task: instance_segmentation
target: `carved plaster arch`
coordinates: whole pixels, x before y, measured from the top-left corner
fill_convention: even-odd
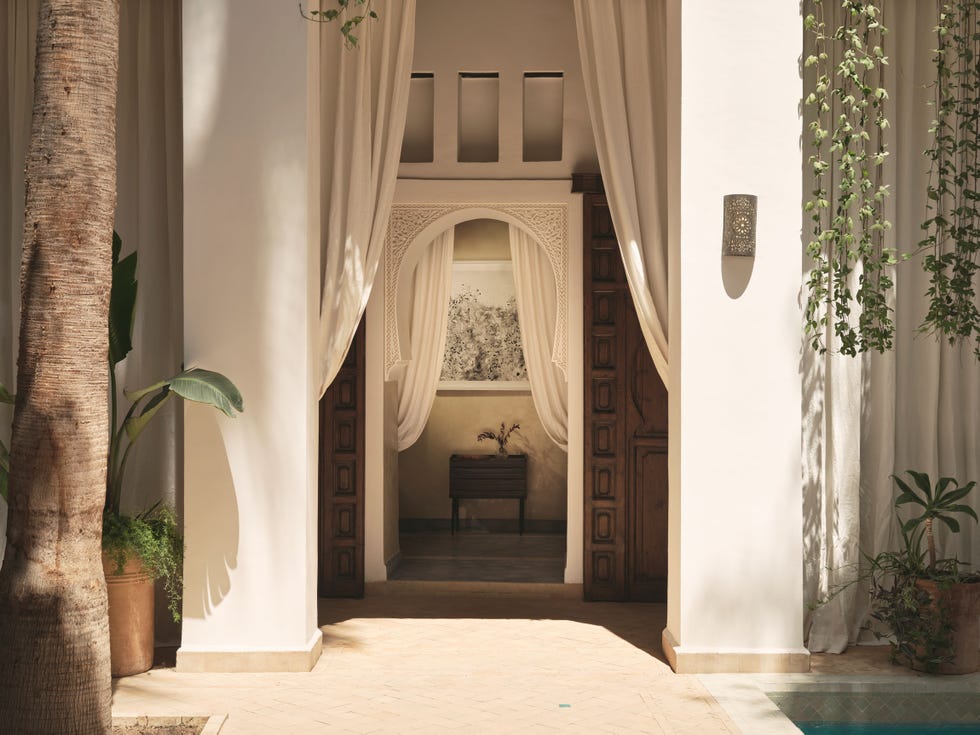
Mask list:
[[[430,240],[441,231],[466,219],[493,218],[513,223],[523,228],[544,248],[555,275],[557,303],[555,342],[552,359],[567,376],[568,330],[568,218],[567,205],[563,203],[529,203],[454,202],[450,203],[397,203],[392,205],[385,242],[385,290],[384,295],[385,377],[401,359],[397,312],[397,288],[406,255],[414,243],[424,235]]]

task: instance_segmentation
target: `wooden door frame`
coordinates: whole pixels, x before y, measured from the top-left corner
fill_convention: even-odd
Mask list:
[[[572,177],[575,190],[583,192],[583,306],[584,394],[583,593],[588,600],[666,601],[668,532],[667,499],[667,394],[646,348],[623,267],[620,249],[600,176],[584,174]]]
[[[365,322],[363,318],[340,371],[319,402],[318,483],[318,538],[317,597],[364,597],[365,518],[365,388],[366,356]]]
[[[429,241],[447,227],[463,220],[484,217],[512,221],[507,211],[536,217],[544,207],[560,206],[564,214],[560,222],[567,256],[568,310],[568,357],[569,447],[583,447],[582,363],[582,196],[570,191],[567,180],[545,181],[508,181],[398,180],[388,235],[408,238],[400,244],[402,259],[405,255],[404,248],[418,241]],[[367,429],[366,547],[365,558],[367,582],[386,579],[384,544],[384,480],[386,452],[383,439],[386,335],[394,316],[385,306],[385,283],[397,278],[397,273],[391,273],[391,253],[386,242],[384,276],[375,285],[367,311],[367,380],[366,385]],[[582,496],[583,451],[571,451],[568,456],[567,519],[565,584],[582,584],[583,503]],[[397,209],[407,206],[411,212],[399,221]]]

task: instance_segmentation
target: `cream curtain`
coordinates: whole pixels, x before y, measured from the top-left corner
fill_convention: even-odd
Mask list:
[[[575,0],[575,14],[584,80],[600,168],[629,283],[644,336],[659,375],[668,387],[668,349],[666,119],[667,101],[666,78],[666,3],[641,0]]]
[[[118,169],[116,227],[124,241],[124,252],[139,249],[139,292],[133,351],[119,370],[120,387],[141,387],[178,371],[182,359],[181,314],[181,124],[181,5],[179,0],[122,0],[120,11],[120,61],[117,115],[117,161]],[[39,0],[11,0],[0,13],[0,184],[0,372],[0,381],[13,388],[19,320],[19,281],[24,199],[24,161],[29,140],[33,93],[34,46]],[[131,511],[161,498],[173,504],[178,498],[177,452],[178,415],[169,406],[142,438],[129,463],[127,503]],[[0,438],[9,438],[10,412],[0,407]]]
[[[181,4],[178,0],[123,0],[120,5],[120,56],[117,110],[117,156],[118,176],[115,226],[122,239],[124,253],[137,249],[139,290],[132,353],[117,369],[118,389],[144,387],[178,372],[183,361],[182,266],[182,173]],[[180,406],[172,403],[158,415],[135,449],[128,468],[124,510],[140,511],[160,499],[172,504],[179,502]],[[124,410],[128,405],[123,397],[118,405]]]
[[[449,228],[430,244],[416,266],[412,280],[412,307],[410,312],[408,353],[411,357],[405,362],[398,383],[397,426],[398,451],[402,451],[415,444],[424,429],[431,410],[442,368],[446,342],[449,304],[451,290],[454,243],[454,228]]]
[[[34,70],[34,51],[39,0],[10,2],[0,14],[0,40],[4,44],[0,52],[0,156],[0,381],[9,389],[14,390],[19,324],[19,281],[24,205],[24,167],[30,134]],[[12,407],[0,404],[0,439],[9,448]],[[4,500],[0,499],[0,561],[4,555],[7,507]]]
[[[523,349],[535,408],[547,434],[558,446],[567,451],[568,437],[567,386],[564,372],[552,361],[557,319],[557,296],[554,271],[542,247],[522,229],[511,224],[509,228],[519,322]]]
[[[852,578],[860,550],[873,554],[900,546],[900,533],[893,513],[894,487],[889,475],[915,469],[962,480],[980,479],[980,367],[970,348],[954,348],[915,331],[923,320],[928,277],[916,261],[898,266],[894,299],[896,328],[895,349],[887,354],[869,354],[857,359],[804,352],[804,569],[805,601],[812,602],[837,585]],[[889,29],[886,52],[890,60],[884,81],[891,97],[889,151],[885,175],[893,193],[887,201],[891,243],[903,252],[912,252],[922,236],[919,224],[926,218],[925,193],[928,165],[921,152],[929,147],[928,130],[934,114],[927,85],[935,77],[931,59],[934,47],[935,4],[901,0],[886,3],[884,23]],[[809,650],[839,652],[858,638],[867,613],[866,591],[855,589],[807,616]],[[980,565],[980,531],[968,518],[955,539],[944,526],[938,532],[943,553]],[[829,23],[841,24],[840,7],[824,3]],[[980,508],[980,493],[975,491],[969,503]]]
[[[364,22],[358,30],[359,42],[357,49],[347,50],[334,22],[320,27],[321,141],[321,250],[322,290],[320,310],[320,395],[327,389],[341,366],[368,300],[383,248],[388,217],[396,180],[406,116],[414,43],[415,0],[376,0],[373,6],[381,20]]]

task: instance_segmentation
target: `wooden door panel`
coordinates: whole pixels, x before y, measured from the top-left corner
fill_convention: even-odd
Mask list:
[[[647,350],[629,290],[607,203],[601,194],[585,193],[584,210],[585,439],[584,594],[589,600],[664,600],[666,593],[667,516],[667,393]]]
[[[341,370],[320,401],[318,569],[318,594],[322,597],[362,597],[364,588],[364,356],[364,323],[363,319]]]
[[[633,539],[631,546],[629,578],[630,582],[630,600],[666,602],[667,539],[665,522],[667,515],[667,445],[658,443],[635,445],[632,453],[634,487],[632,492],[630,513]]]

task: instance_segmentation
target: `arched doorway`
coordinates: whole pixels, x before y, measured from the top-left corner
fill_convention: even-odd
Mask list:
[[[397,290],[400,357],[386,377],[398,385],[398,448],[397,463],[399,554],[388,564],[389,580],[531,583],[563,583],[565,570],[567,494],[567,379],[555,363],[556,343],[556,272],[540,243],[522,227],[497,219],[478,218],[457,223],[423,247],[415,268],[411,251],[399,273]],[[519,426],[508,437],[506,458],[496,456],[496,442],[479,440],[479,436]]]
[[[567,584],[581,584],[582,532],[582,421],[581,344],[581,292],[568,285],[578,283],[581,241],[578,217],[579,199],[558,182],[545,185],[551,195],[542,202],[542,182],[478,182],[457,183],[444,191],[456,199],[395,202],[389,229],[389,240],[385,256],[384,294],[375,293],[369,310],[368,330],[377,329],[375,337],[383,351],[383,371],[377,371],[374,386],[368,377],[368,404],[373,390],[379,426],[384,424],[384,388],[384,379],[399,360],[399,339],[397,294],[399,278],[413,267],[420,254],[441,230],[475,219],[493,220],[517,226],[530,234],[547,253],[555,274],[559,319],[556,342],[561,341],[561,365],[567,374],[569,413],[569,449],[564,470],[567,477],[565,565],[561,579]],[[369,476],[366,503],[366,571],[369,582],[387,579],[387,563],[394,553],[391,542],[397,519],[392,490],[391,455],[379,441],[367,449],[368,456],[382,461],[376,465],[374,483]],[[445,182],[410,182],[433,194]],[[465,188],[480,194],[462,202],[457,198]],[[499,195],[506,190],[511,196],[508,201]],[[372,462],[369,458],[367,471],[370,476]]]

